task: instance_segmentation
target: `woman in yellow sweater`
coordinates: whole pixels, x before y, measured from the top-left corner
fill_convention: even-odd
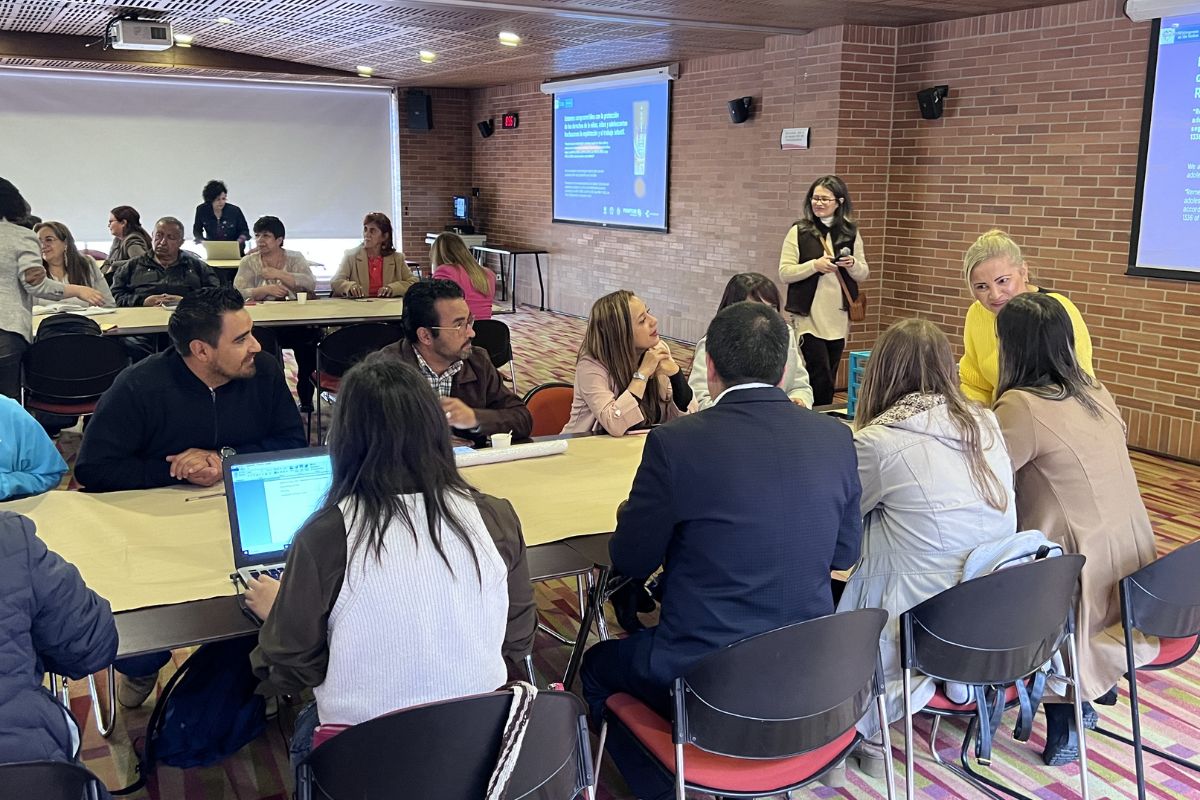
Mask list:
[[[1014,297],[1027,292],[1039,292],[1047,294],[1063,305],[1072,321],[1075,353],[1078,362],[1088,375],[1094,375],[1090,335],[1079,311],[1065,296],[1037,287],[1029,282],[1028,268],[1016,243],[1004,231],[993,229],[980,236],[964,255],[964,277],[976,300],[967,311],[964,334],[965,353],[959,364],[959,377],[963,393],[971,399],[990,407],[995,399],[994,395],[999,376],[998,341],[996,330],[996,314]]]

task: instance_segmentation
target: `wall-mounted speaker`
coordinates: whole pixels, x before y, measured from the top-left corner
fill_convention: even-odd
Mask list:
[[[744,123],[751,115],[752,97],[747,96],[735,99],[728,102],[728,108],[732,122],[736,124]]]
[[[943,99],[949,95],[949,85],[938,85],[917,92],[917,98],[922,118],[931,120],[941,118],[944,110]]]
[[[480,133],[483,138],[488,138],[492,136],[495,130],[492,118],[487,120],[484,120],[477,123],[477,127]]]
[[[421,90],[409,90],[406,94],[407,126],[409,130],[429,130],[433,128],[432,113],[432,97]]]

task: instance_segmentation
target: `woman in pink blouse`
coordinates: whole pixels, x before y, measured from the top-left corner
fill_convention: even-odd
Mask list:
[[[620,437],[630,430],[663,423],[695,409],[692,391],[666,344],[659,339],[657,321],[643,301],[628,290],[618,290],[597,300],[591,310],[583,343],[578,355],[571,416],[562,433],[605,432]]]
[[[492,318],[492,304],[496,290],[496,274],[482,267],[473,256],[460,236],[454,233],[441,233],[435,240],[431,248],[430,263],[434,266],[432,277],[436,279],[447,279],[457,284],[463,291],[471,313],[478,320]]]

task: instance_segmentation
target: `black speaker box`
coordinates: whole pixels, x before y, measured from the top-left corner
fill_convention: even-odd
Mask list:
[[[408,130],[429,130],[433,128],[432,113],[432,97],[424,92],[417,90],[411,90],[406,93],[407,120]]]
[[[752,97],[743,97],[729,101],[727,105],[730,114],[731,120],[734,124],[741,124],[748,120],[751,114]]]
[[[930,120],[942,118],[944,108],[943,100],[948,94],[950,88],[946,85],[939,85],[916,92],[920,112],[923,118]]]

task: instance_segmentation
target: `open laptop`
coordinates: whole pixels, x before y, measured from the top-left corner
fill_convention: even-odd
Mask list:
[[[209,241],[205,240],[204,245],[206,256],[206,261],[237,261],[242,257],[239,248],[239,243],[236,241]]]
[[[223,463],[225,493],[230,521],[235,570],[241,584],[247,587],[250,577],[264,574],[279,577],[295,534],[312,513],[321,505],[329,489],[332,475],[328,450],[323,447],[232,456]]]

